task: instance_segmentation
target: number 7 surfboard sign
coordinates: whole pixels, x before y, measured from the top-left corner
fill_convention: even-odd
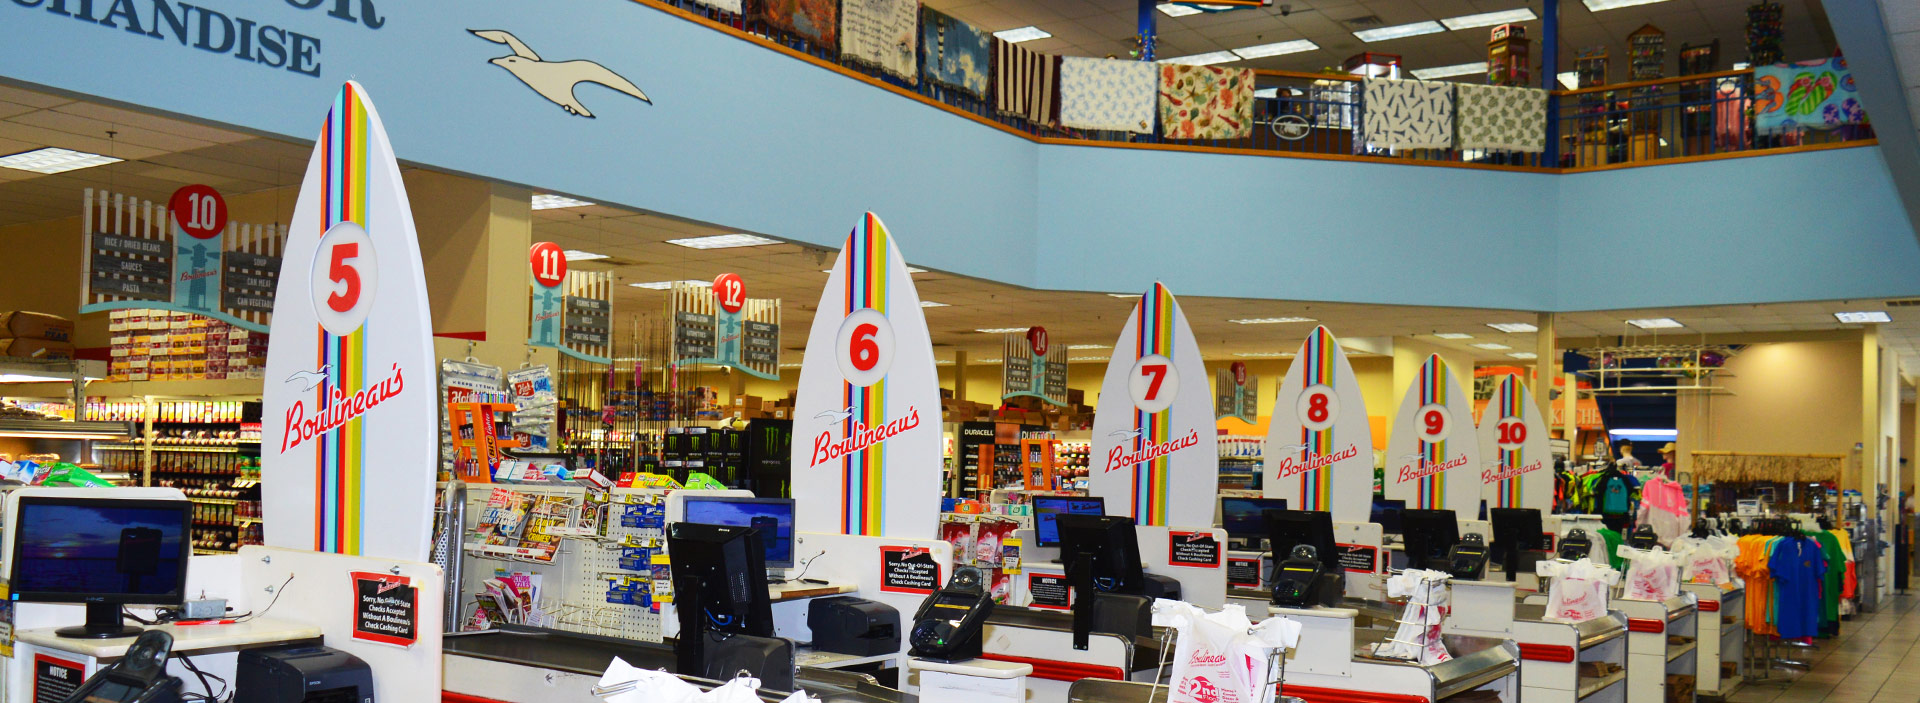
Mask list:
[[[1102,387],[1102,399],[1126,399],[1099,403],[1094,417],[1089,492],[1106,499],[1107,514],[1133,517],[1137,524],[1161,526],[1210,526],[1218,483],[1218,454],[1212,391],[1195,339],[1172,293],[1158,282],[1140,299],[1114,347]]]

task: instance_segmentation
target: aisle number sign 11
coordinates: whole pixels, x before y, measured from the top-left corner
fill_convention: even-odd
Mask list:
[[[610,363],[611,335],[611,272],[571,271],[563,249],[553,242],[537,242],[529,248],[530,297],[528,346],[558,349],[563,354],[594,363]]]
[[[553,242],[537,242],[530,247],[529,263],[532,280],[530,292],[529,346],[560,348],[562,336],[564,292],[560,289],[567,273],[567,263],[562,248]]]

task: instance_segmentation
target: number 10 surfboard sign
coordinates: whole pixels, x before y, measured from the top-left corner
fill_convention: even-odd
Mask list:
[[[1373,462],[1372,430],[1359,385],[1341,346],[1325,326],[1317,326],[1299,349],[1277,395],[1263,452],[1264,465],[1263,494],[1270,498],[1285,498],[1292,509],[1331,512],[1335,522],[1367,522],[1372,496]]]
[[[1471,396],[1463,392],[1455,374],[1438,355],[1430,355],[1409,387],[1391,425],[1383,478],[1385,498],[1405,500],[1407,508],[1453,510],[1464,520],[1475,516],[1481,496],[1479,442],[1473,422]]]
[[[942,412],[934,357],[920,302],[902,257],[879,218],[868,212],[850,235],[837,260],[814,317],[798,383],[792,447],[793,493],[797,506],[796,529],[809,532],[930,539],[936,537],[941,489]]]
[[[1140,525],[1169,526],[1211,526],[1218,483],[1218,453],[1212,390],[1196,341],[1172,293],[1158,282],[1140,299],[1114,347],[1105,376],[1093,426],[1089,487],[1091,495],[1105,498],[1108,514],[1132,517]]]
[[[1551,468],[1550,444],[1542,415],[1523,381],[1515,374],[1506,374],[1481,412],[1478,433],[1480,448],[1486,464],[1479,473],[1485,499],[1490,507],[1530,508],[1551,512],[1554,478]]]
[[[320,132],[297,199],[279,275],[264,386],[262,456],[267,545],[417,561],[427,560],[439,434],[430,321],[421,258],[407,195],[381,120],[359,83],[348,81],[337,95]]]

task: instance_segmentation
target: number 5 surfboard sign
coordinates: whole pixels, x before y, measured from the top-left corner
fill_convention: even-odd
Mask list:
[[[279,278],[265,374],[262,452],[266,543],[273,546],[418,561],[427,560],[439,433],[427,295],[415,227],[397,163],[377,112],[359,84],[350,81],[341,89],[325,119],[297,199]]]
[[[1330,512],[1336,522],[1364,522],[1369,519],[1373,474],[1372,430],[1359,385],[1342,349],[1327,328],[1318,325],[1300,347],[1277,394],[1263,451],[1264,465],[1263,493],[1267,498],[1285,498],[1292,509]]]

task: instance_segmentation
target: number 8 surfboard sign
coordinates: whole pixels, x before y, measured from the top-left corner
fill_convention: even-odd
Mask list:
[[[1109,514],[1132,517],[1139,525],[1170,526],[1210,526],[1218,483],[1218,456],[1213,399],[1198,346],[1175,298],[1165,286],[1157,282],[1140,299],[1114,347],[1102,387],[1102,399],[1125,399],[1131,402],[1102,402],[1097,406],[1093,428],[1089,489],[1092,495],[1105,498]]]
[[[1277,395],[1267,437],[1263,449],[1264,465],[1263,495],[1272,498],[1285,498],[1292,509],[1331,512],[1338,522],[1366,522],[1369,516],[1373,474],[1372,430],[1359,385],[1341,346],[1325,326],[1316,327],[1299,349]]]
[[[942,409],[931,342],[918,297],[904,261],[879,218],[868,212],[850,235],[834,267],[814,317],[798,384],[791,459],[794,470],[793,491],[797,507],[796,530],[812,532],[910,538],[935,538],[940,498]]]
[[[438,439],[430,322],[421,258],[409,204],[393,152],[378,115],[359,84],[348,81],[337,96],[321,130],[297,200],[279,276],[263,393],[263,491],[266,543],[273,546],[421,561],[428,557],[433,496]]]

